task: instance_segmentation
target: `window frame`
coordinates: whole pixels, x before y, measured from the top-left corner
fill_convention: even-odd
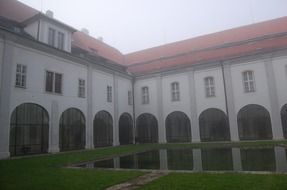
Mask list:
[[[16,64],[16,68],[15,83],[15,87],[19,88],[23,88],[25,89],[27,85],[27,65],[21,64]],[[17,84],[18,80],[17,81],[18,75],[20,79],[19,84]],[[18,66],[20,67],[20,71],[18,71]],[[23,67],[25,71],[24,73],[23,71]],[[24,78],[24,82],[23,80]]]
[[[215,80],[213,76],[206,76],[208,77],[204,77],[204,82],[205,96],[208,98],[214,97],[216,96],[215,87]]]
[[[132,92],[130,89],[128,92],[128,105],[133,105],[133,97]]]
[[[86,81],[83,79],[79,78],[78,81],[78,97],[81,98],[85,98],[86,96]],[[80,83],[83,82],[82,84]]]
[[[112,101],[112,86],[111,85],[107,85],[107,92],[106,90],[107,94],[107,102],[111,103]]]
[[[252,70],[246,70],[242,72],[242,76],[243,92],[246,93],[252,93],[256,92],[255,79],[254,71]],[[245,79],[245,73],[247,73],[247,79],[246,81]],[[252,79],[251,81],[250,76],[248,73],[251,73]],[[248,85],[246,86],[245,85],[246,83]],[[250,87],[253,86],[253,88]],[[248,89],[246,88],[247,87],[248,87]],[[250,85],[251,84],[253,85]]]
[[[61,95],[63,94],[63,74],[61,73],[55,72],[50,70],[46,70],[45,73],[45,92],[47,93]],[[52,89],[51,91],[47,91],[47,75],[48,73],[52,73]],[[57,75],[61,76],[61,80],[59,81],[61,81],[60,85],[61,89],[60,87],[60,92],[56,92],[56,75]]]
[[[59,31],[57,33],[57,48],[61,50],[64,50],[65,44],[65,34],[63,32]],[[60,37],[61,35],[61,39]]]
[[[171,101],[173,102],[180,101],[180,89],[179,82],[172,82],[170,86],[171,90]]]
[[[142,100],[142,104],[144,105],[149,104],[150,100],[149,102],[149,90],[148,86],[143,86],[141,89]]]
[[[55,45],[56,35],[56,30],[54,28],[50,27],[48,29],[48,38],[47,42],[48,40],[48,45],[55,47],[56,43]],[[53,35],[51,36],[50,34],[52,33],[50,33],[52,30],[53,34],[52,32]]]

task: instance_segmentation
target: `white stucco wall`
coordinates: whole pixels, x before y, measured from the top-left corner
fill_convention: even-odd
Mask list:
[[[216,108],[226,113],[226,109],[225,96],[223,78],[222,71],[221,67],[218,67],[214,68],[195,71],[194,75],[195,85],[196,93],[195,91],[196,97],[197,112],[198,118],[202,112],[209,108]],[[205,77],[212,77],[214,78],[215,88],[215,96],[213,97],[206,97],[206,94],[204,80]]]
[[[158,105],[157,98],[157,91],[156,78],[152,77],[153,78],[136,80],[134,88],[135,90],[135,112],[136,118],[143,113],[148,113],[153,114],[158,120],[158,112],[157,103]],[[143,86],[147,86],[149,90],[149,104],[142,104],[142,87],[145,87]]]
[[[61,113],[67,109],[73,107],[80,109],[86,117],[86,112],[87,102],[86,98],[78,98],[78,80],[79,78],[87,80],[87,70],[86,66],[68,61],[46,54],[30,49],[17,46],[14,52],[14,59],[12,71],[12,75],[11,75],[13,83],[11,86],[11,103],[10,112],[12,112],[15,107],[23,103],[29,102],[38,104],[44,107],[48,112],[51,116],[51,101],[57,101],[59,106],[59,113]],[[63,74],[62,75],[62,93],[61,95],[49,93],[45,92],[45,83],[46,71],[51,71]],[[14,87],[15,82],[16,66],[18,64],[23,64],[27,66],[27,75],[26,88],[24,89]]]
[[[189,85],[188,81],[189,79],[187,74],[185,73],[181,73],[174,75],[170,75],[162,77],[162,90],[163,98],[162,96],[163,102],[163,115],[164,123],[162,124],[165,124],[166,117],[171,113],[175,111],[180,111],[186,114],[189,119],[191,114],[190,107],[190,100]],[[172,101],[171,98],[171,83],[173,83],[174,82],[178,82],[179,84],[180,97],[180,101]]]
[[[93,117],[100,111],[104,110],[110,113],[114,121],[114,95],[113,74],[111,74],[96,70],[93,70],[93,102]],[[107,86],[112,86],[112,92],[113,96],[112,98],[112,102],[107,102]]]
[[[274,70],[276,83],[276,87],[278,99],[279,106],[280,112],[281,110],[283,105],[287,104],[287,84],[287,56],[283,56],[283,57],[274,58],[272,61],[272,65]]]
[[[260,61],[249,62],[237,64],[232,65],[231,68],[232,83],[233,89],[235,110],[237,114],[239,110],[246,105],[251,104],[256,104],[260,105],[264,107],[270,112],[270,102],[268,89],[267,84],[266,72],[265,67],[263,60],[258,60]],[[247,93],[244,92],[242,75],[242,71],[243,72],[247,70],[250,70],[254,72],[255,84],[255,92]]]
[[[117,83],[118,81],[118,100],[119,116],[120,118],[121,114],[125,113],[125,112],[130,114],[131,117],[133,117],[133,105],[128,105],[128,91],[131,91],[132,93],[132,84],[131,80],[121,77],[119,77]]]

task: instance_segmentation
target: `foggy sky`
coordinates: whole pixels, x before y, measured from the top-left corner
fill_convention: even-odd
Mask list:
[[[52,10],[55,18],[79,30],[86,28],[90,31],[90,35],[94,37],[103,37],[104,42],[118,49],[123,53],[127,53],[152,47],[172,42],[186,39],[235,27],[254,23],[287,15],[287,0],[19,0],[22,2],[40,11]]]

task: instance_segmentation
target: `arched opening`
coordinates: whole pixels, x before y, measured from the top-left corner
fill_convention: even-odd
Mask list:
[[[227,116],[224,112],[218,109],[214,108],[209,108],[201,113],[199,117],[200,137],[202,142],[203,141],[230,141],[230,130]]]
[[[281,112],[281,119],[283,130],[284,138],[287,139],[287,104],[286,104],[282,107]]]
[[[10,152],[11,156],[45,153],[48,151],[49,122],[49,118],[48,113],[44,108],[36,104],[30,103],[25,103],[16,107],[12,113],[10,120]]]
[[[127,113],[123,113],[120,117],[119,122],[119,141],[121,145],[126,144],[132,144],[133,142],[133,123],[131,115]]]
[[[112,146],[113,144],[113,120],[111,115],[106,111],[99,111],[95,116],[93,124],[94,130],[94,145],[95,147]]]
[[[145,113],[138,116],[136,124],[137,126],[137,139],[136,141],[140,143],[157,143],[158,141],[158,124],[157,120],[154,115],[147,113]]]
[[[239,135],[240,140],[263,140],[272,139],[272,134],[271,121],[269,113],[265,108],[259,105],[251,104],[240,109],[237,116]]]
[[[191,140],[191,128],[190,121],[188,117],[185,113],[178,111],[177,111],[170,113],[167,117],[165,122],[166,130],[166,138],[167,142],[190,142]]]
[[[73,150],[84,149],[85,145],[85,118],[83,113],[79,110],[75,108],[70,108],[68,109],[62,113],[60,120],[59,135],[59,139],[60,151],[66,151]]]

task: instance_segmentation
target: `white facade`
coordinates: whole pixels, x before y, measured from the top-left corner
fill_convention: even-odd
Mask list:
[[[178,68],[172,71],[156,73],[138,77],[118,70],[114,68],[105,68],[100,65],[72,55],[68,53],[60,52],[54,48],[50,48],[42,44],[25,39],[21,41],[21,37],[1,30],[0,43],[0,121],[1,125],[0,132],[0,158],[9,157],[10,116],[17,106],[26,103],[33,103],[39,105],[45,109],[49,116],[49,152],[59,152],[59,121],[62,113],[69,108],[75,108],[81,111],[85,118],[86,124],[85,148],[93,148],[93,120],[98,112],[105,111],[111,115],[113,120],[113,145],[119,145],[119,119],[122,114],[127,113],[132,117],[133,125],[141,114],[149,113],[156,117],[158,128],[158,143],[166,143],[166,120],[168,115],[176,111],[184,113],[190,121],[191,135],[190,142],[200,142],[199,116],[206,110],[213,108],[220,110],[228,116],[230,131],[231,141],[239,141],[237,121],[237,115],[244,106],[252,104],[263,106],[269,113],[271,118],[273,139],[283,139],[283,133],[280,115],[281,108],[287,103],[287,63],[286,49],[266,55],[249,56],[243,59],[231,60],[220,63],[210,63],[204,66],[191,66],[187,69]],[[71,32],[43,20],[28,25],[25,30],[36,38],[39,34],[39,41],[47,44],[48,28],[52,27],[65,34],[65,51],[71,52]],[[46,70],[62,74],[62,93],[58,94],[46,92],[45,88],[46,76]],[[242,71],[254,71],[255,92],[248,93],[244,92]],[[15,87],[16,73],[17,64],[26,65],[27,70],[26,88]],[[211,97],[206,97],[204,78],[213,76],[215,95]],[[172,101],[171,84],[176,81],[179,85],[179,101]],[[85,97],[78,97],[78,83],[79,79],[85,80]],[[149,102],[144,105],[142,99],[142,87],[148,87]],[[107,101],[107,86],[112,87],[112,102]],[[133,106],[128,103],[128,91],[133,92]],[[133,126],[133,134],[135,131],[137,126]],[[40,33],[35,32],[39,29]]]

